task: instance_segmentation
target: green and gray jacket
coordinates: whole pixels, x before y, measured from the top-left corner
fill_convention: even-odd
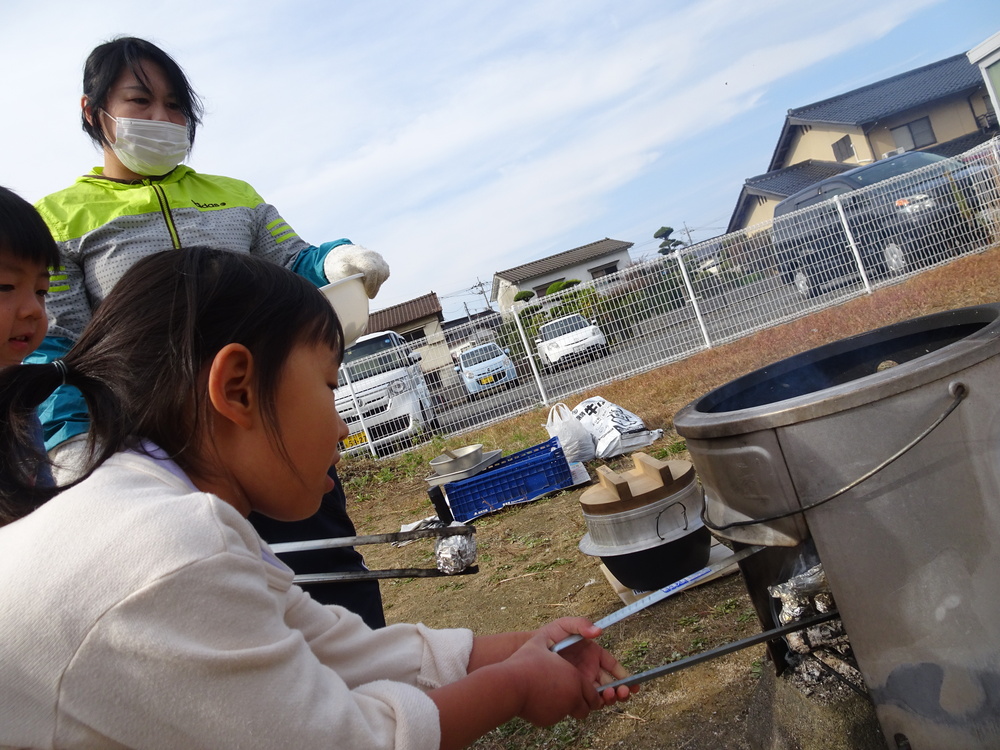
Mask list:
[[[94,310],[128,269],[142,257],[168,250],[201,245],[254,254],[297,272],[319,286],[327,283],[322,263],[332,248],[350,242],[345,238],[313,247],[301,239],[287,222],[246,182],[221,176],[199,174],[183,164],[163,178],[126,183],[103,178],[101,167],[77,179],[72,186],[41,199],[36,206],[60,247],[62,266],[53,273],[47,305],[49,324],[48,336],[28,362],[48,362],[65,354],[80,335]],[[61,387],[39,408],[47,449],[87,430],[87,408],[77,389]]]

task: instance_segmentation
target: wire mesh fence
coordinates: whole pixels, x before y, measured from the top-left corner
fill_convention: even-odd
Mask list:
[[[429,440],[434,434],[453,435],[494,423],[601,385],[638,374],[873,291],[970,252],[978,252],[1000,241],[1000,146],[996,139],[952,159],[938,160],[897,175],[885,173],[889,161],[875,163],[853,187],[840,184],[827,192],[780,204],[773,220],[680,249],[674,252],[515,306],[513,310],[446,328],[409,343],[392,331],[367,336],[347,353],[337,393],[338,408],[352,430],[342,447],[345,453],[392,454]]]

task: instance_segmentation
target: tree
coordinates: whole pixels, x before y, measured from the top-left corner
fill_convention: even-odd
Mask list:
[[[575,279],[556,281],[549,285],[545,292],[546,296],[568,289],[580,284],[580,280]]]
[[[661,241],[658,252],[665,255],[669,254],[676,249],[685,245],[683,241],[671,237],[674,231],[673,227],[663,226],[654,234],[654,239],[660,239]]]

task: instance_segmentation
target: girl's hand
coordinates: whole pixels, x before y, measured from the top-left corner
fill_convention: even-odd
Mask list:
[[[558,654],[551,653],[550,647],[565,637],[578,633],[588,639],[598,636],[601,630],[584,618],[562,618],[534,632],[533,636],[507,660],[507,666],[516,669],[522,678],[524,700],[518,715],[531,723],[541,726],[548,726],[568,716],[583,720],[591,711],[621,700],[626,700],[632,692],[626,687],[598,692],[597,688],[602,682],[626,676],[626,671],[608,652],[593,641],[585,640]]]
[[[431,690],[429,695],[438,707],[442,735],[441,750],[456,750],[467,746],[485,733],[516,716],[539,726],[549,726],[569,716],[582,720],[592,711],[628,698],[637,688],[620,687],[599,692],[597,688],[609,680],[626,676],[626,671],[608,652],[591,640],[582,641],[556,654],[551,651],[551,646],[569,636],[578,634],[587,639],[598,637],[602,631],[585,618],[563,618],[534,631],[505,633],[475,637],[465,678]]]
[[[583,636],[584,640],[560,651],[559,655],[575,666],[583,676],[591,680],[595,689],[601,685],[629,676],[627,672],[613,655],[594,641],[603,631],[585,618],[562,618],[540,628],[537,632],[552,640],[549,647],[570,635],[577,634]],[[627,700],[633,693],[638,692],[639,686],[620,686],[616,689],[607,689],[599,693],[605,705]]]

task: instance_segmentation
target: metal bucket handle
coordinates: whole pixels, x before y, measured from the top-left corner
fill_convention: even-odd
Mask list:
[[[762,518],[731,522],[727,524],[716,525],[707,518],[708,505],[702,509],[701,518],[705,526],[714,531],[722,531],[737,527],[742,527],[772,522],[809,511],[841,496],[881,471],[908,452],[935,430],[959,405],[968,396],[969,388],[965,383],[959,380],[949,382],[947,392],[953,399],[941,415],[918,435],[902,448],[876,466],[845,486],[821,499],[799,508]]]
[[[686,509],[686,505],[680,501],[675,501],[662,509],[656,516],[656,534],[662,542],[665,538],[660,532],[659,526],[660,518],[666,511],[675,506],[680,506],[682,510],[682,514],[684,521],[684,530],[687,531],[689,525]]]

